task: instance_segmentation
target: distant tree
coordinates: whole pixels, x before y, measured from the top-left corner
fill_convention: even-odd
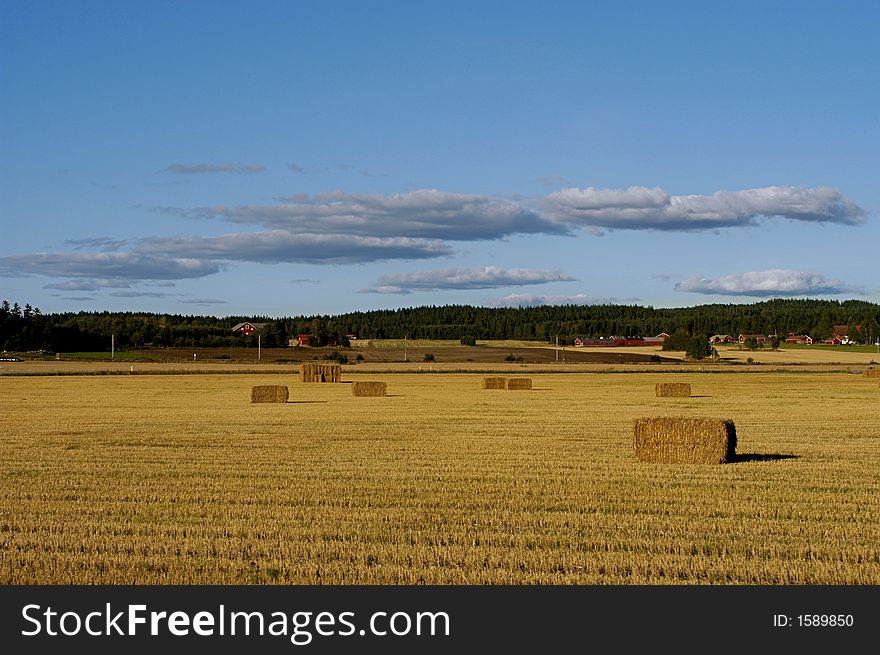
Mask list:
[[[433,362],[435,361],[435,357],[434,355],[430,353],[426,353],[424,356],[423,360],[426,362]]]
[[[692,339],[685,331],[679,331],[667,338],[662,345],[662,350],[667,351],[687,351],[691,344]]]
[[[756,339],[758,338],[752,337],[748,337],[745,339],[744,346],[749,350],[757,350],[763,347],[763,344]]]
[[[687,357],[697,360],[702,360],[712,355],[712,348],[706,335],[699,335],[690,339],[685,350]]]
[[[265,347],[274,348],[287,346],[287,337],[284,328],[283,322],[278,321],[268,323],[260,332],[261,344]]]
[[[460,344],[466,346],[476,346],[476,338],[473,336],[468,335],[460,337]]]
[[[309,345],[318,347],[327,345],[330,336],[325,323],[323,319],[319,318],[314,318],[311,322],[309,336],[310,334]]]
[[[776,351],[779,349],[781,342],[780,338],[776,335],[772,335],[769,339],[769,343],[772,350]]]

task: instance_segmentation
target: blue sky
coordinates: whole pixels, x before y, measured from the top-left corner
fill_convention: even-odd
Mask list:
[[[873,2],[561,3],[17,2],[1,1],[0,14],[0,297],[52,311],[121,310],[224,315],[292,315],[432,304],[504,305],[615,302],[671,306],[795,297],[880,299],[876,269],[880,199],[880,6]]]

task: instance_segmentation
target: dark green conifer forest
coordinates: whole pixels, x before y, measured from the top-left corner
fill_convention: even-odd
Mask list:
[[[880,304],[853,300],[786,300],[781,299],[749,304],[713,304],[679,308],[658,308],[629,305],[574,305],[509,308],[491,308],[462,305],[428,306],[390,310],[357,311],[337,315],[274,317],[262,316],[232,316],[222,317],[125,312],[88,312],[45,314],[28,304],[22,306],[3,301],[0,307],[0,349],[8,351],[107,351],[113,334],[117,348],[172,347],[232,347],[256,344],[256,335],[247,336],[231,332],[232,325],[245,321],[267,323],[260,333],[262,347],[282,347],[299,334],[311,334],[311,345],[345,344],[345,335],[353,334],[362,339],[404,338],[417,339],[482,340],[517,339],[554,342],[558,335],[560,344],[571,344],[576,337],[653,336],[660,333],[698,335],[754,333],[786,335],[790,333],[807,334],[818,340],[832,336],[835,326],[847,325],[850,338],[863,343],[874,343],[880,336]]]

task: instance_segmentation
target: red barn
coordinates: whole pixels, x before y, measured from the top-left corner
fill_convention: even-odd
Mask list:
[[[235,325],[232,329],[233,332],[240,332],[244,334],[249,335],[261,329],[267,325],[267,323],[258,323],[245,322]]]

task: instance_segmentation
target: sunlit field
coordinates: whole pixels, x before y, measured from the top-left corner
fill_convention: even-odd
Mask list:
[[[662,374],[534,374],[532,391],[482,390],[480,375],[443,374],[345,375],[345,379],[386,381],[389,397],[352,397],[350,384],[303,384],[295,374],[0,377],[0,583],[507,584],[880,584],[880,386],[877,379],[844,373],[693,373],[671,376],[692,385],[693,398],[656,398],[653,385],[670,379]],[[738,434],[738,461],[724,465],[645,464],[634,461],[632,419],[660,414],[733,418]],[[251,385],[288,384],[290,403],[250,404]]]

